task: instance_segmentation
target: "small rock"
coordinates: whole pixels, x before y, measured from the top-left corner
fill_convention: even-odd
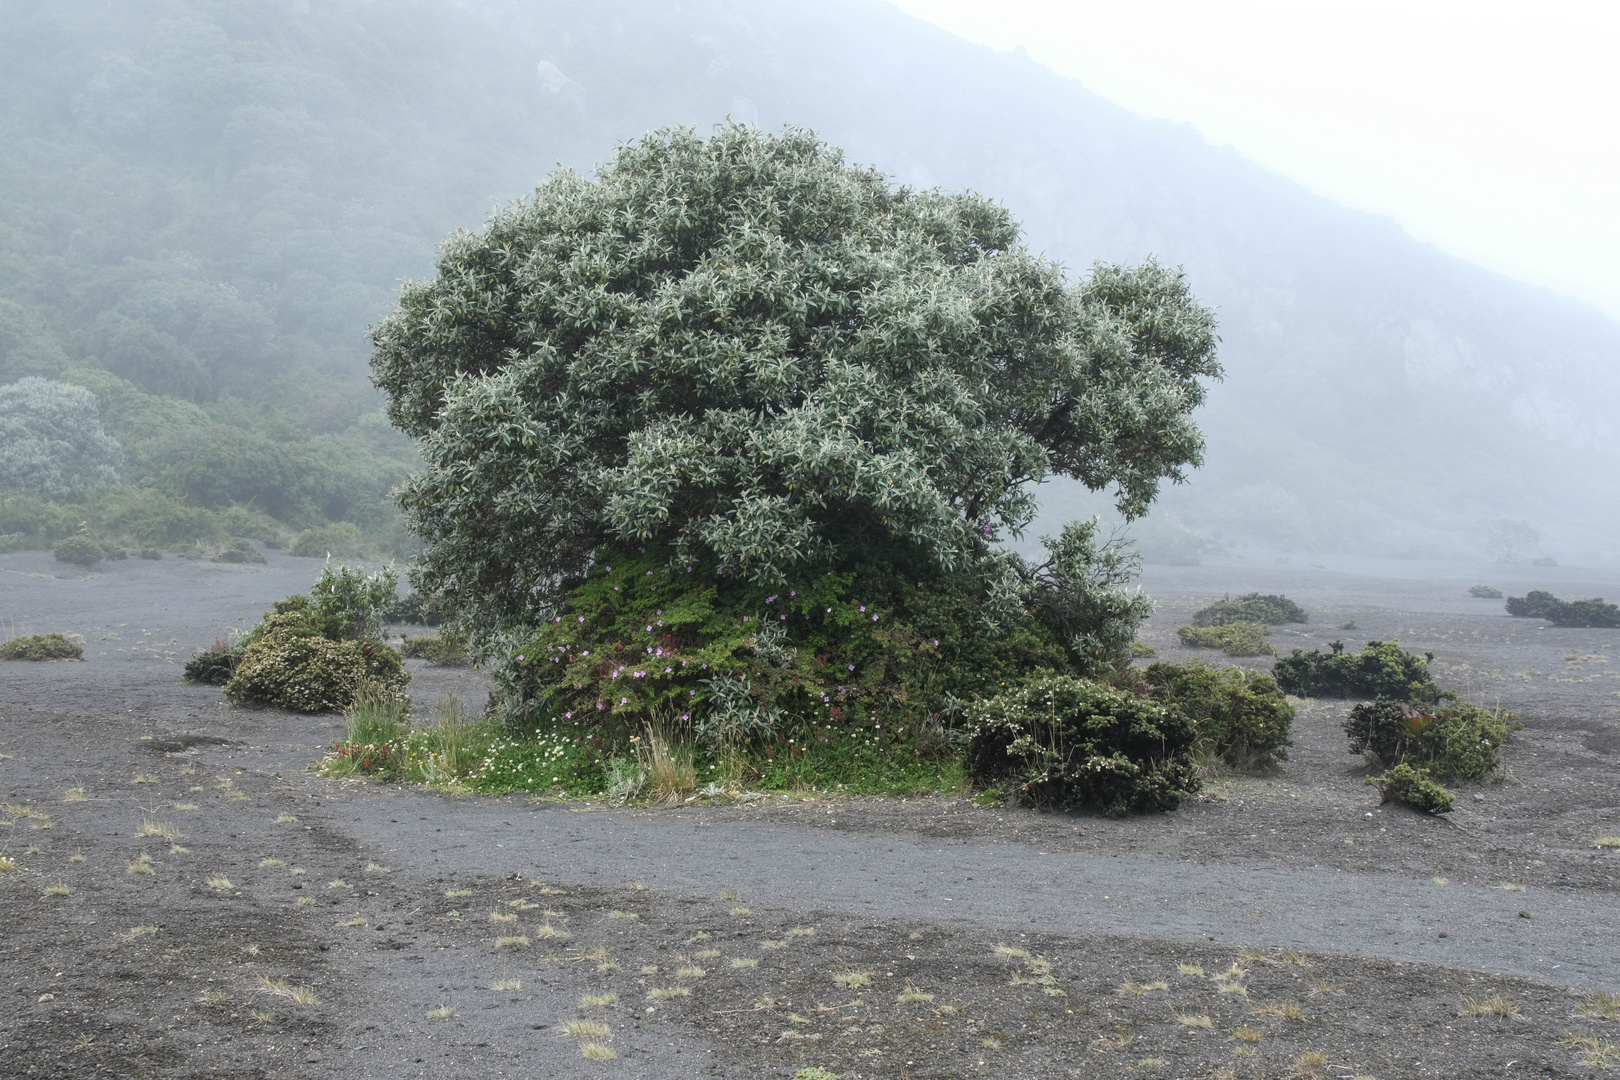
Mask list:
[[[39,1003],[49,1002],[54,1000],[55,995],[51,993],[42,994],[38,999]]]
[[[1438,937],[1443,939],[1448,937],[1448,933],[1444,931],[1439,932]]]
[[[1531,917],[1528,911],[1522,910],[1518,912],[1518,917],[1525,919],[1530,919]]]

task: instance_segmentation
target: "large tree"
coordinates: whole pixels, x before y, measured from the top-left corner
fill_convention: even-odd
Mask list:
[[[953,573],[991,564],[998,539],[1022,529],[1034,512],[1031,484],[1056,472],[1117,493],[1119,510],[1134,516],[1201,459],[1202,437],[1190,417],[1218,369],[1214,316],[1193,300],[1179,271],[1100,264],[1076,284],[1058,264],[1028,252],[1008,211],[981,196],[895,188],[880,172],[854,167],[808,131],[768,135],[729,125],[705,140],[686,130],[659,131],[623,149],[593,180],[562,170],[476,233],[457,233],[442,245],[434,279],[407,285],[396,311],[374,329],[373,373],[397,425],[421,439],[425,467],[404,488],[403,503],[424,544],[416,580],[481,627],[522,625],[541,616],[604,548],[633,546],[764,585],[878,556]]]

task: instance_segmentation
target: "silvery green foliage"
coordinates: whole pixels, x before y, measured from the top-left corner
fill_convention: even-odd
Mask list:
[[[1201,462],[1202,438],[1190,416],[1205,394],[1199,378],[1217,376],[1213,314],[1193,301],[1180,274],[1155,266],[1097,266],[1079,285],[1020,245],[1018,227],[1004,208],[976,195],[897,189],[801,130],[770,137],[729,125],[705,141],[685,130],[660,131],[622,149],[594,181],[565,170],[547,179],[529,200],[497,213],[480,234],[458,233],[442,246],[434,279],[406,286],[396,311],[373,330],[373,372],[396,425],[421,438],[425,468],[406,485],[401,500],[425,545],[415,581],[488,626],[532,620],[605,544],[641,545],[765,585],[881,549],[906,550],[944,570],[977,569],[996,539],[1032,518],[1031,482],[1058,471],[1098,489],[1113,485],[1124,513],[1142,513],[1164,481]]]
[[[117,485],[124,454],[118,443],[101,428],[96,397],[82,387],[37,377],[28,377],[0,387],[0,490],[36,492],[50,498],[72,498],[95,486]]]
[[[710,692],[706,708],[693,720],[694,732],[703,744],[713,746],[736,745],[746,740],[769,740],[779,733],[785,720],[782,710],[774,706],[763,706],[753,695],[751,681],[744,676],[727,676],[721,675],[704,681]]]
[[[380,636],[385,613],[397,602],[398,574],[393,567],[384,567],[369,576],[363,570],[339,564],[336,568],[328,561],[309,592],[314,605],[328,624],[327,634],[335,639],[374,639]]]
[[[780,623],[764,623],[753,639],[750,646],[755,656],[764,662],[778,668],[788,668],[793,665],[797,656],[797,649],[788,644],[788,635]]]
[[[1050,557],[1031,571],[1030,580],[1032,597],[1071,654],[1080,675],[1092,676],[1106,672],[1126,656],[1141,623],[1152,614],[1154,603],[1140,588],[1127,587],[1140,571],[1140,557],[1119,539],[1098,545],[1099,520],[1067,523],[1058,538],[1042,537]]]

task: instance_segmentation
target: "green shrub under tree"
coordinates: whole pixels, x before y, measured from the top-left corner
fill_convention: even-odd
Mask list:
[[[1274,655],[1274,649],[1266,639],[1268,628],[1263,622],[1230,622],[1209,626],[1182,626],[1177,628],[1178,637],[1185,647],[1220,648],[1228,655],[1235,656]]]
[[[1454,796],[1430,776],[1428,770],[1403,763],[1378,776],[1369,776],[1365,782],[1380,788],[1381,802],[1385,804],[1393,802],[1404,804],[1424,813],[1439,814],[1451,812],[1454,802]]]
[[[1514,718],[1509,714],[1494,713],[1469,703],[1443,702],[1424,711],[1402,702],[1381,697],[1372,702],[1359,703],[1352,708],[1342,727],[1350,739],[1350,753],[1364,755],[1375,765],[1385,767],[1411,763],[1428,769],[1441,776],[1462,781],[1478,780],[1495,772],[1500,766],[1502,747]]]
[[[1018,801],[1034,806],[1063,809],[1091,806],[1111,815],[1172,809],[1200,788],[1190,757],[1196,734],[1193,725],[1180,710],[1125,690],[1086,680],[1062,676],[1029,681],[972,709],[966,759],[970,776],[980,785],[999,787]]]

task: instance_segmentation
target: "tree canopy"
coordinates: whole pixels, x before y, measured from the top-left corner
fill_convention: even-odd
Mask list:
[[[771,136],[730,124],[705,140],[686,130],[662,130],[624,147],[593,180],[563,169],[475,233],[457,233],[442,245],[434,279],[406,285],[396,311],[374,329],[373,379],[388,394],[391,419],[421,440],[425,466],[404,488],[403,503],[424,544],[416,581],[485,625],[530,622],[608,546],[637,546],[767,587],[885,551],[895,560],[948,572],[974,569],[1032,517],[1031,485],[1056,472],[1116,490],[1119,509],[1133,516],[1201,459],[1202,438],[1190,415],[1205,395],[1201,378],[1218,377],[1214,316],[1192,298],[1180,273],[1156,266],[1097,265],[1080,284],[1019,244],[1019,227],[1006,210],[981,196],[897,188],[801,129]]]

